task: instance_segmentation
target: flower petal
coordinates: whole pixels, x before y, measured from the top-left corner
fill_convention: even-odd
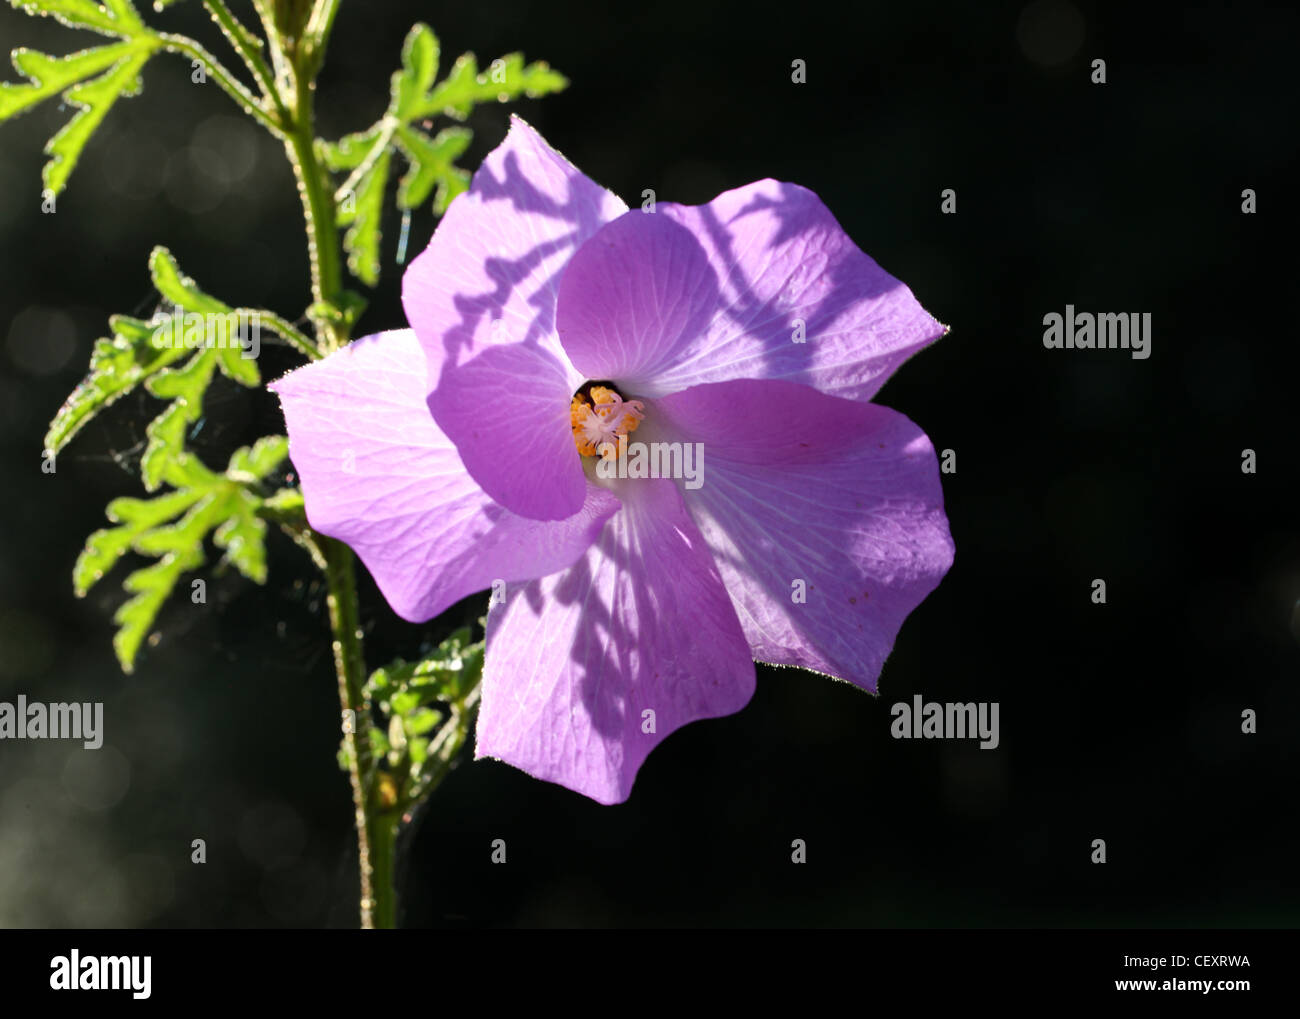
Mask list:
[[[588,485],[571,430],[569,406],[574,388],[558,362],[546,351],[522,343],[488,348],[467,362],[444,373],[442,384],[427,397],[427,410],[455,446],[469,474],[493,500],[514,513],[537,520],[556,521],[570,517],[582,507]]]
[[[744,378],[791,380],[846,398],[868,400],[905,359],[943,334],[945,328],[921,308],[907,287],[887,273],[855,245],[816,195],[798,185],[765,180],[724,193],[702,207],[660,203],[653,214],[633,212],[602,228],[575,256],[561,284],[558,317],[561,338],[575,366],[628,369],[603,375],[640,396],[659,396],[699,384]]]
[[[585,378],[615,380],[639,394],[660,375],[669,371],[674,357],[698,336],[705,335],[720,306],[717,275],[692,232],[666,216],[635,209],[606,225],[575,253],[562,277],[557,308],[557,332],[572,363]]]
[[[672,481],[640,481],[587,555],[566,571],[510,592],[489,614],[486,660],[475,756],[497,757],[539,778],[556,782],[605,804],[626,800],[642,761],[665,736],[693,720],[735,713],[751,699],[755,683],[754,669],[745,640],[712,558]]]
[[[453,201],[425,251],[414,260],[403,277],[403,301],[407,317],[427,354],[429,406],[440,426],[457,446],[472,476],[505,507],[527,517],[558,520],[579,511],[585,487],[568,425],[568,400],[583,380],[568,362],[555,334],[555,306],[559,275],[578,246],[606,222],[627,210],[623,201],[585,177],[517,116],[504,142],[491,152],[474,176],[470,190]],[[502,443],[502,430],[508,425],[514,441]],[[516,348],[508,357],[487,352]]]
[[[395,613],[412,622],[426,621],[467,595],[491,586],[494,580],[525,581],[568,567],[589,547],[620,503],[612,493],[588,484],[583,508],[572,518],[552,524],[521,518],[493,503],[467,473],[453,445],[437,426],[426,408],[422,350],[412,330],[399,330],[360,339],[323,360],[302,367],[269,386],[280,396],[287,424],[292,462],[300,475],[308,520],[315,530],[348,543],[361,558]]]
[[[714,554],[756,660],[819,670],[872,691],[903,621],[938,584],[951,565],[954,551],[946,517],[936,456],[927,435],[903,415],[878,405],[828,397],[802,385],[778,381],[736,381],[696,387],[655,401],[656,432],[674,439],[702,442],[708,458],[701,487],[686,493],[688,506]]]

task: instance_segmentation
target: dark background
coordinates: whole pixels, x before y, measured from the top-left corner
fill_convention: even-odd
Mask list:
[[[854,239],[953,331],[902,369],[879,396],[957,454],[958,471],[943,481],[957,555],[952,573],[906,623],[876,698],[809,673],[761,669],[755,701],[738,716],[688,726],[651,755],[627,804],[606,808],[496,762],[461,761],[403,852],[405,922],[412,925],[1297,925],[1296,822],[1300,569],[1292,326],[1297,14],[1283,9],[1069,4],[587,5],[348,3],[343,6],[318,99],[322,132],[333,138],[377,118],[409,24],[428,20],[441,38],[444,65],[466,48],[487,60],[517,48],[570,76],[567,93],[514,107],[586,173],[635,204],[647,186],[661,199],[695,203],[764,176],[815,189]],[[142,494],[135,470],[156,400],[137,393],[86,429],[47,476],[40,471],[44,427],[79,379],[110,314],[153,311],[146,256],[160,242],[217,297],[297,316],[309,301],[299,207],[281,150],[213,85],[191,85],[187,62],[164,55],[146,67],[144,93],[113,108],[51,216],[40,214],[40,148],[67,118],[56,100],[0,128],[0,534],[0,699],[104,700],[107,745],[94,755],[58,742],[0,744],[0,924],[7,926],[346,926],[356,922],[355,851],[348,783],[335,764],[339,715],[320,586],[299,550],[274,533],[265,589],[207,568],[209,604],[173,601],[132,677],[119,673],[109,645],[122,568],[80,602],[71,595],[71,564],[113,496]],[[889,738],[890,705],[918,693],[935,700],[1001,702],[1001,747]],[[1042,316],[1069,303],[1083,310],[1152,313],[1153,355],[1043,349]],[[195,446],[211,464],[282,423],[274,398],[217,380]],[[424,628],[402,624],[363,578],[371,666],[417,651],[484,606],[476,598]],[[0,44],[66,52],[95,40],[0,7]],[[391,210],[384,273],[359,332],[402,325]],[[195,2],[148,19],[197,34],[225,61],[229,50]],[[480,107],[469,168],[505,135],[508,110]],[[296,363],[283,348],[264,347],[261,369],[271,379]],[[411,226],[414,253],[435,226],[426,209]],[[509,864],[489,864],[492,839],[507,839]],[[957,190],[957,215],[940,214],[941,189]],[[190,863],[191,839],[207,839],[208,863]],[[807,840],[808,864],[790,863],[791,839]],[[1089,83],[1094,57],[1107,60],[1108,84]],[[1090,863],[1092,839],[1107,840],[1108,863]],[[1258,215],[1241,214],[1245,187],[1258,191]],[[1108,604],[1090,603],[1095,577],[1108,581]],[[1246,707],[1258,712],[1258,735],[1240,733]],[[1245,447],[1258,452],[1258,474],[1240,471]],[[807,84],[791,83],[793,59],[807,61]]]

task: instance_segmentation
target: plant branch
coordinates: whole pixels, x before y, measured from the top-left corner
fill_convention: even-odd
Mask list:
[[[167,33],[157,35],[158,43],[166,50],[188,56],[203,63],[213,78],[236,102],[239,106],[276,136],[283,138],[285,134],[280,124],[244,84],[237,79],[210,53],[196,41],[184,36]]]
[[[312,318],[315,325],[321,353],[327,354],[347,343],[346,331],[335,316],[328,313],[327,309],[337,309],[342,295],[342,279],[335,206],[328,176],[316,155],[315,148],[312,81],[295,74],[295,92],[292,127],[286,141],[297,182],[307,231],[313,298]]]
[[[259,83],[264,98],[275,106],[277,114],[283,122],[287,118],[287,113],[276,86],[274,76],[262,53],[260,41],[233,14],[223,0],[203,0],[208,11]]]
[[[313,341],[284,318],[272,312],[261,309],[239,308],[233,313],[240,316],[255,318],[266,325],[275,333],[310,360],[318,360],[322,356]]]
[[[396,916],[396,899],[393,882],[395,842],[399,817],[395,793],[373,764],[371,744],[372,720],[365,685],[367,677],[357,599],[354,553],[341,542],[318,534],[316,541],[325,561],[329,612],[340,704],[355,724],[345,727],[343,756],[348,769],[355,811],[361,891],[361,927],[394,927]],[[323,56],[324,44],[338,1],[321,0],[312,14],[319,34],[305,37],[314,41],[305,49],[279,33],[268,0],[254,0],[270,42],[279,81],[286,81],[281,97],[289,115],[286,148],[297,182],[307,235],[313,302],[310,313],[316,330],[318,355],[330,354],[348,342],[348,324],[339,311],[343,296],[339,237],[330,178],[316,155],[313,96],[315,73]]]
[[[391,927],[395,908],[392,881],[392,837],[385,834],[386,815],[375,809],[377,787],[370,743],[370,705],[365,692],[366,674],[356,592],[353,552],[343,543],[320,535],[320,543],[327,566],[328,605],[340,702],[354,724],[344,726],[344,756],[347,761],[355,811],[361,890],[361,928],[370,929],[384,923]]]
[[[335,201],[340,203],[349,192],[353,193],[378,160],[389,148],[396,130],[402,125],[400,120],[390,112],[385,115],[380,122],[380,132],[375,141],[363,159],[352,172],[346,180],[334,193]]]
[[[304,37],[305,48],[304,59],[314,76],[321,65],[341,0],[316,0],[307,22]]]

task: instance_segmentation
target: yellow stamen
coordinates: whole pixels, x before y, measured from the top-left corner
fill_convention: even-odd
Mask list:
[[[571,399],[570,415],[571,425],[576,447],[581,455],[593,456],[598,454],[600,446],[606,443],[617,444],[618,438],[634,432],[643,416],[641,400],[624,401],[616,391],[602,385],[592,385],[588,395],[577,394]]]

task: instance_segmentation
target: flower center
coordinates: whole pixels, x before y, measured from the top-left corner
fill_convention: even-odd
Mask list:
[[[601,446],[607,442],[617,446],[619,437],[633,432],[644,417],[642,401],[636,400],[626,401],[610,382],[588,382],[575,393],[571,401],[570,413],[573,436],[579,453],[586,457],[599,455]]]

